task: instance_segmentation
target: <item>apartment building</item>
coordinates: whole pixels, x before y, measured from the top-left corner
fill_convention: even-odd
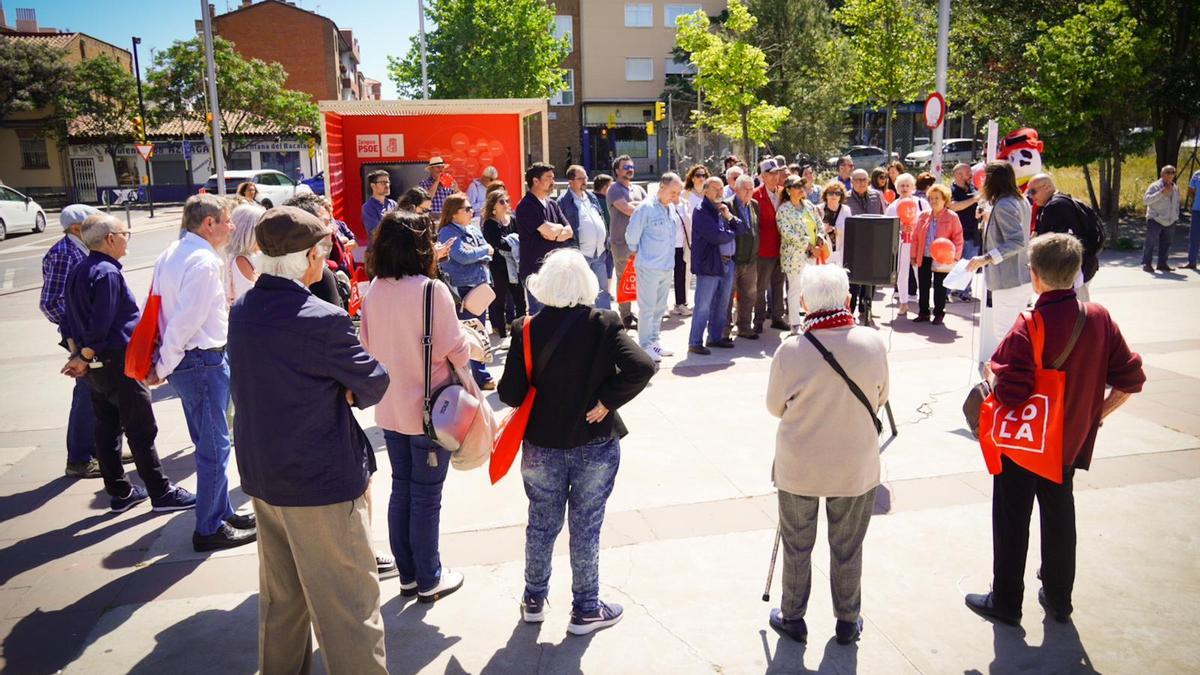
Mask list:
[[[582,73],[579,29],[581,4],[595,0],[549,0],[556,12],[554,29],[555,37],[569,39],[572,50],[560,65],[566,72],[565,89],[549,99],[548,125],[549,133],[549,160],[558,168],[560,177],[569,165],[581,163],[581,128],[580,102],[577,93],[579,80]]]
[[[580,140],[582,163],[591,172],[610,171],[612,158],[624,154],[632,156],[641,176],[652,176],[665,171],[665,129],[655,128],[652,136],[645,123],[654,119],[654,104],[664,92],[666,75],[685,73],[690,65],[675,62],[672,56],[676,34],[675,21],[678,16],[702,10],[711,16],[719,15],[727,6],[727,0],[697,0],[693,2],[673,2],[666,0],[580,0],[578,38],[580,57],[580,72],[574,83],[580,107]]]

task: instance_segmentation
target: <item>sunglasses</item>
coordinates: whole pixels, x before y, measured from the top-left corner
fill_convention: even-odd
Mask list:
[[[707,178],[710,176],[706,173],[698,173],[694,174],[693,178]]]
[[[624,165],[620,168],[623,170],[629,171],[630,170],[635,170],[636,166],[632,164],[628,164],[630,165]]]
[[[473,212],[473,207],[469,205],[465,205],[458,210],[463,211]]]
[[[505,198],[501,199],[497,199],[497,203],[504,204],[508,204],[510,203],[509,199]]]

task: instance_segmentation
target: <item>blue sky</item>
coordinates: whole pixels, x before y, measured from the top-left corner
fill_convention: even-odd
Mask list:
[[[188,39],[194,35],[194,22],[200,18],[200,0],[2,0],[8,24],[15,25],[15,9],[25,7],[36,9],[39,25],[86,33],[126,49],[131,49],[131,36],[142,37],[139,54],[143,72],[151,61],[151,49],[163,50],[174,41]],[[381,82],[383,99],[397,98],[395,87],[386,76],[387,55],[401,56],[407,51],[411,36],[417,32],[417,0],[295,0],[299,7],[328,16],[342,29],[352,29],[360,44],[361,69],[364,74]],[[218,15],[239,7],[242,0],[210,0]],[[263,26],[264,36],[269,35],[270,26]]]

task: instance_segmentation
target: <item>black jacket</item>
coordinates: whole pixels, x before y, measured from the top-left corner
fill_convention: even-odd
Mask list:
[[[642,391],[654,373],[654,362],[625,331],[617,312],[578,306],[569,308],[544,307],[531,321],[532,360],[537,364],[539,351],[547,344],[563,321],[578,313],[587,313],[574,322],[555,350],[544,372],[534,371],[533,378],[538,392],[524,438],[537,446],[566,449],[582,446],[597,438],[623,437],[627,432],[616,411]],[[498,392],[501,401],[516,408],[523,401],[529,385],[525,375],[523,325],[525,318],[520,318],[512,324],[512,340]],[[584,416],[599,400],[612,412],[599,423],[589,425]]]
[[[1078,239],[1084,247],[1084,254],[1082,262],[1082,270],[1085,281],[1090,281],[1098,269],[1098,251],[1090,250],[1089,244],[1081,235],[1081,216],[1079,208],[1071,196],[1057,191],[1045,205],[1039,208],[1035,219],[1034,228],[1035,235],[1054,233],[1070,234]]]
[[[274,506],[317,506],[349,501],[361,496],[366,489],[372,448],[345,399],[346,390],[354,391],[357,408],[366,409],[381,400],[390,382],[385,368],[365,351],[345,310],[320,300],[294,281],[265,274],[232,306],[230,313],[227,345],[231,376],[231,391],[237,412],[235,419],[235,449],[243,491]]]

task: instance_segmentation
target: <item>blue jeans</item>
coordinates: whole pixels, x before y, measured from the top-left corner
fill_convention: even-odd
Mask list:
[[[92,402],[92,389],[88,386],[85,378],[77,378],[75,382],[68,422],[66,442],[67,450],[67,463],[88,463],[95,454],[95,414]]]
[[[441,572],[439,549],[440,515],[442,491],[452,454],[424,435],[408,435],[384,429],[384,437],[392,469],[392,488],[387,511],[390,546],[396,561],[401,582],[405,584],[417,582],[419,591],[430,591],[439,583]],[[436,453],[435,466],[430,466],[430,452]]]
[[[612,491],[620,460],[620,447],[618,438],[602,438],[580,447],[568,449],[543,448],[525,441],[523,445],[521,470],[529,505],[526,544],[525,594],[533,598],[546,598],[548,591],[554,542],[563,526],[565,509],[568,520],[570,561],[572,574],[573,610],[578,613],[593,612],[599,603],[599,542],[606,502]]]
[[[226,520],[234,515],[228,495],[227,467],[230,454],[230,436],[226,415],[230,400],[230,372],[226,353],[193,349],[186,352],[182,360],[168,379],[181,400],[190,437],[195,449],[194,453],[197,467],[196,514],[196,534],[209,535],[215,533]]]
[[[705,328],[707,325],[709,341],[720,340],[724,337],[732,295],[732,289],[734,277],[734,264],[732,260],[722,263],[724,272],[721,276],[709,275],[697,275],[693,314],[690,327],[689,346],[703,345]]]
[[[612,298],[608,290],[608,278],[606,266],[606,258],[603,253],[600,256],[593,258],[585,256],[588,266],[596,277],[600,290],[594,305],[596,309],[611,309]]]
[[[491,381],[492,377],[481,362],[472,359],[468,362],[477,385],[481,386],[485,383]],[[469,313],[464,307],[459,312],[458,317],[461,319],[475,319],[484,320],[484,316]],[[475,287],[467,286],[457,288],[460,297],[464,298]]]
[[[638,328],[639,344],[645,349],[659,340],[662,319],[667,310],[674,273],[672,269],[661,270],[644,268],[635,265],[637,278]]]
[[[1187,261],[1189,265],[1196,265],[1200,256],[1200,210],[1192,210],[1190,223],[1188,255]]]
[[[1151,264],[1157,250],[1157,266],[1164,269],[1167,264],[1174,226],[1165,226],[1151,219],[1147,221],[1145,238],[1143,250],[1143,266]]]
[[[532,316],[538,312],[544,305],[528,289],[526,285],[528,278],[529,277],[519,278],[519,285],[526,296],[527,314]]]

